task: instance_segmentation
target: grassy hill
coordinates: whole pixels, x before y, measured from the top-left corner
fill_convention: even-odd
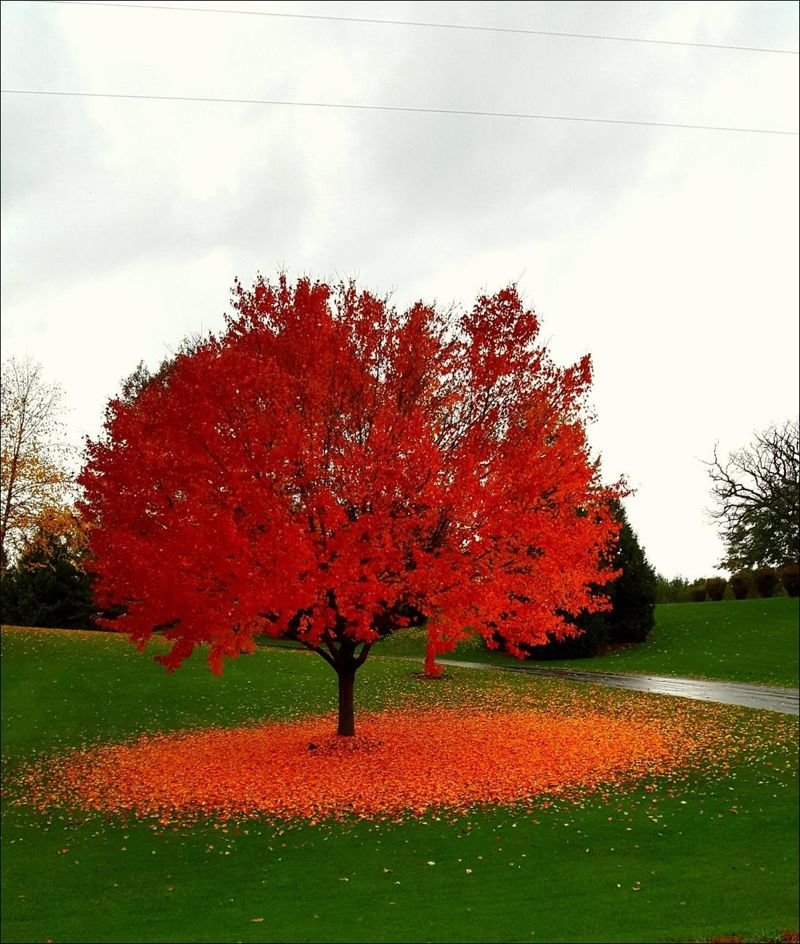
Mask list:
[[[426,815],[404,823],[273,824],[255,819],[224,829],[210,817],[191,826],[163,828],[156,822],[60,809],[39,813],[11,802],[15,775],[22,761],[89,743],[116,741],[139,733],[279,720],[332,711],[336,698],[333,673],[316,655],[265,649],[228,665],[222,678],[212,677],[199,655],[171,676],[119,636],[65,631],[5,630],[2,634],[3,775],[2,940],[12,941],[644,941],[696,940],[734,932],[752,941],[797,925],[797,726],[786,716],[683,702],[692,717],[718,718],[721,731],[747,730],[747,751],[720,776],[703,770],[569,803],[562,799],[527,810],[499,807],[449,815]],[[469,703],[501,684],[545,704],[578,692],[601,712],[636,712],[660,697],[575,686],[561,681],[454,669],[443,682],[420,682],[405,661],[370,658],[360,673],[355,694],[359,713],[398,704]]]
[[[645,643],[591,658],[530,663],[547,667],[565,667],[589,671],[612,671],[694,677],[785,686],[798,686],[800,658],[798,643],[800,607],[796,598],[781,597],[767,599],[657,605],[655,628]],[[424,630],[399,634],[381,643],[374,652],[379,655],[424,655]],[[481,640],[470,640],[457,649],[451,658],[499,664],[520,665],[518,660],[484,648]]]

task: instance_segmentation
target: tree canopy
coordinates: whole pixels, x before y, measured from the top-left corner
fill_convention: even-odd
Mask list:
[[[83,567],[86,545],[86,533],[80,518],[69,507],[47,508],[39,517],[35,526],[13,563],[2,575],[2,593],[0,597],[0,617],[5,624],[59,628],[92,628],[95,613],[92,601],[91,580]]]
[[[437,652],[448,651],[470,631],[489,637],[500,626],[509,650],[578,632],[564,616],[608,606],[596,589],[617,575],[601,563],[613,553],[619,526],[610,503],[622,487],[604,485],[586,440],[586,398],[592,378],[589,356],[566,368],[556,366],[539,340],[539,317],[523,304],[514,286],[481,298],[466,312],[417,303],[404,312],[349,282],[333,285],[302,278],[293,285],[282,275],[275,284],[259,277],[251,289],[235,284],[233,309],[221,334],[199,341],[129,396],[109,403],[103,436],[90,444],[81,482],[100,608],[121,607],[121,615],[109,623],[143,646],[157,628],[173,642],[162,661],[173,670],[199,645],[208,645],[210,668],[219,673],[225,658],[253,650],[257,634],[291,635],[326,660],[339,675],[339,734],[353,734],[353,677],[375,642],[424,615]]]
[[[44,381],[41,365],[29,359],[21,360],[11,358],[3,364],[0,395],[0,565],[5,569],[35,531],[42,515],[65,505],[71,480],[65,469],[66,449],[61,434],[61,416],[63,412],[63,394],[59,386]]]
[[[756,434],[751,444],[733,452],[724,460],[720,459],[715,448],[713,458],[708,464],[714,502],[712,515],[718,521],[726,555],[721,565],[733,571],[754,566],[780,566],[797,562],[800,555],[800,443],[798,420],[771,426],[764,432]]]
[[[635,533],[628,522],[626,511],[621,502],[615,499],[611,503],[613,513],[620,527],[617,545],[612,556],[603,563],[616,573],[616,578],[597,590],[608,598],[609,608],[598,612],[584,612],[567,618],[581,630],[580,635],[550,640],[546,645],[533,647],[529,652],[530,656],[539,660],[567,659],[592,657],[609,644],[644,642],[653,628],[657,578]],[[503,645],[502,635],[498,634],[498,644]]]

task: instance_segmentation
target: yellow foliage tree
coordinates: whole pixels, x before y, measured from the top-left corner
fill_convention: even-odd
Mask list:
[[[42,377],[41,365],[29,359],[21,360],[11,358],[3,364],[0,397],[0,562],[4,570],[24,544],[31,539],[45,518],[66,514],[72,480],[66,468],[67,447],[64,443],[61,416],[63,412],[63,392],[59,386],[46,383]]]
[[[63,504],[56,506],[44,506],[36,517],[21,549],[23,557],[45,559],[51,543],[57,542],[72,562],[80,562],[86,554],[88,543],[88,528],[80,513],[72,506]]]

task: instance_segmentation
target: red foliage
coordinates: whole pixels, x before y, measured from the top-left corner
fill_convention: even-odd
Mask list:
[[[131,402],[111,401],[102,438],[91,444],[82,478],[99,604],[123,609],[112,625],[143,646],[157,627],[174,643],[164,662],[173,670],[200,644],[210,645],[210,668],[219,673],[224,659],[254,649],[254,634],[293,635],[351,679],[373,643],[424,613],[440,653],[449,651],[471,630],[491,639],[498,630],[510,651],[576,632],[562,615],[603,608],[603,599],[590,590],[616,576],[598,563],[615,541],[618,528],[607,503],[621,488],[603,486],[585,440],[585,399],[592,375],[588,356],[564,370],[555,366],[538,340],[539,322],[512,287],[478,301],[469,313],[441,312],[420,302],[403,313],[349,283],[333,286],[303,279],[292,287],[283,276],[276,285],[259,278],[252,290],[234,287],[235,309],[224,332],[182,355]]]

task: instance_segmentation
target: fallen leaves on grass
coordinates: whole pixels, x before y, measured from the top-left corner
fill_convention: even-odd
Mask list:
[[[133,742],[80,750],[29,767],[25,775],[27,801],[39,809],[62,804],[88,809],[157,817],[163,824],[212,813],[221,818],[256,815],[317,820],[345,816],[399,818],[408,813],[420,814],[432,807],[460,809],[477,804],[509,804],[577,785],[587,789],[633,777],[666,772],[682,760],[695,742],[683,727],[588,712],[575,716],[525,709],[478,710],[435,708],[421,711],[391,711],[364,716],[359,737],[344,739],[330,733],[333,719],[319,717],[294,722],[143,737]]]
[[[800,944],[800,934],[796,931],[784,930],[776,934],[750,939],[754,944]],[[710,944],[744,944],[745,938],[734,934],[732,935],[721,935],[707,939]]]
[[[475,806],[524,804],[547,810],[556,797],[572,802],[599,801],[632,784],[670,792],[688,777],[726,779],[734,762],[770,767],[780,742],[796,740],[796,719],[737,708],[665,697],[551,683],[520,687],[494,679],[490,688],[428,687],[390,693],[398,708],[359,716],[359,737],[336,737],[334,716],[309,716],[296,720],[145,735],[122,743],[90,746],[21,764],[6,781],[10,801],[44,810],[57,806],[155,819],[166,826],[212,818],[220,823],[241,818],[318,821],[357,818],[401,820],[437,809],[457,814]]]

